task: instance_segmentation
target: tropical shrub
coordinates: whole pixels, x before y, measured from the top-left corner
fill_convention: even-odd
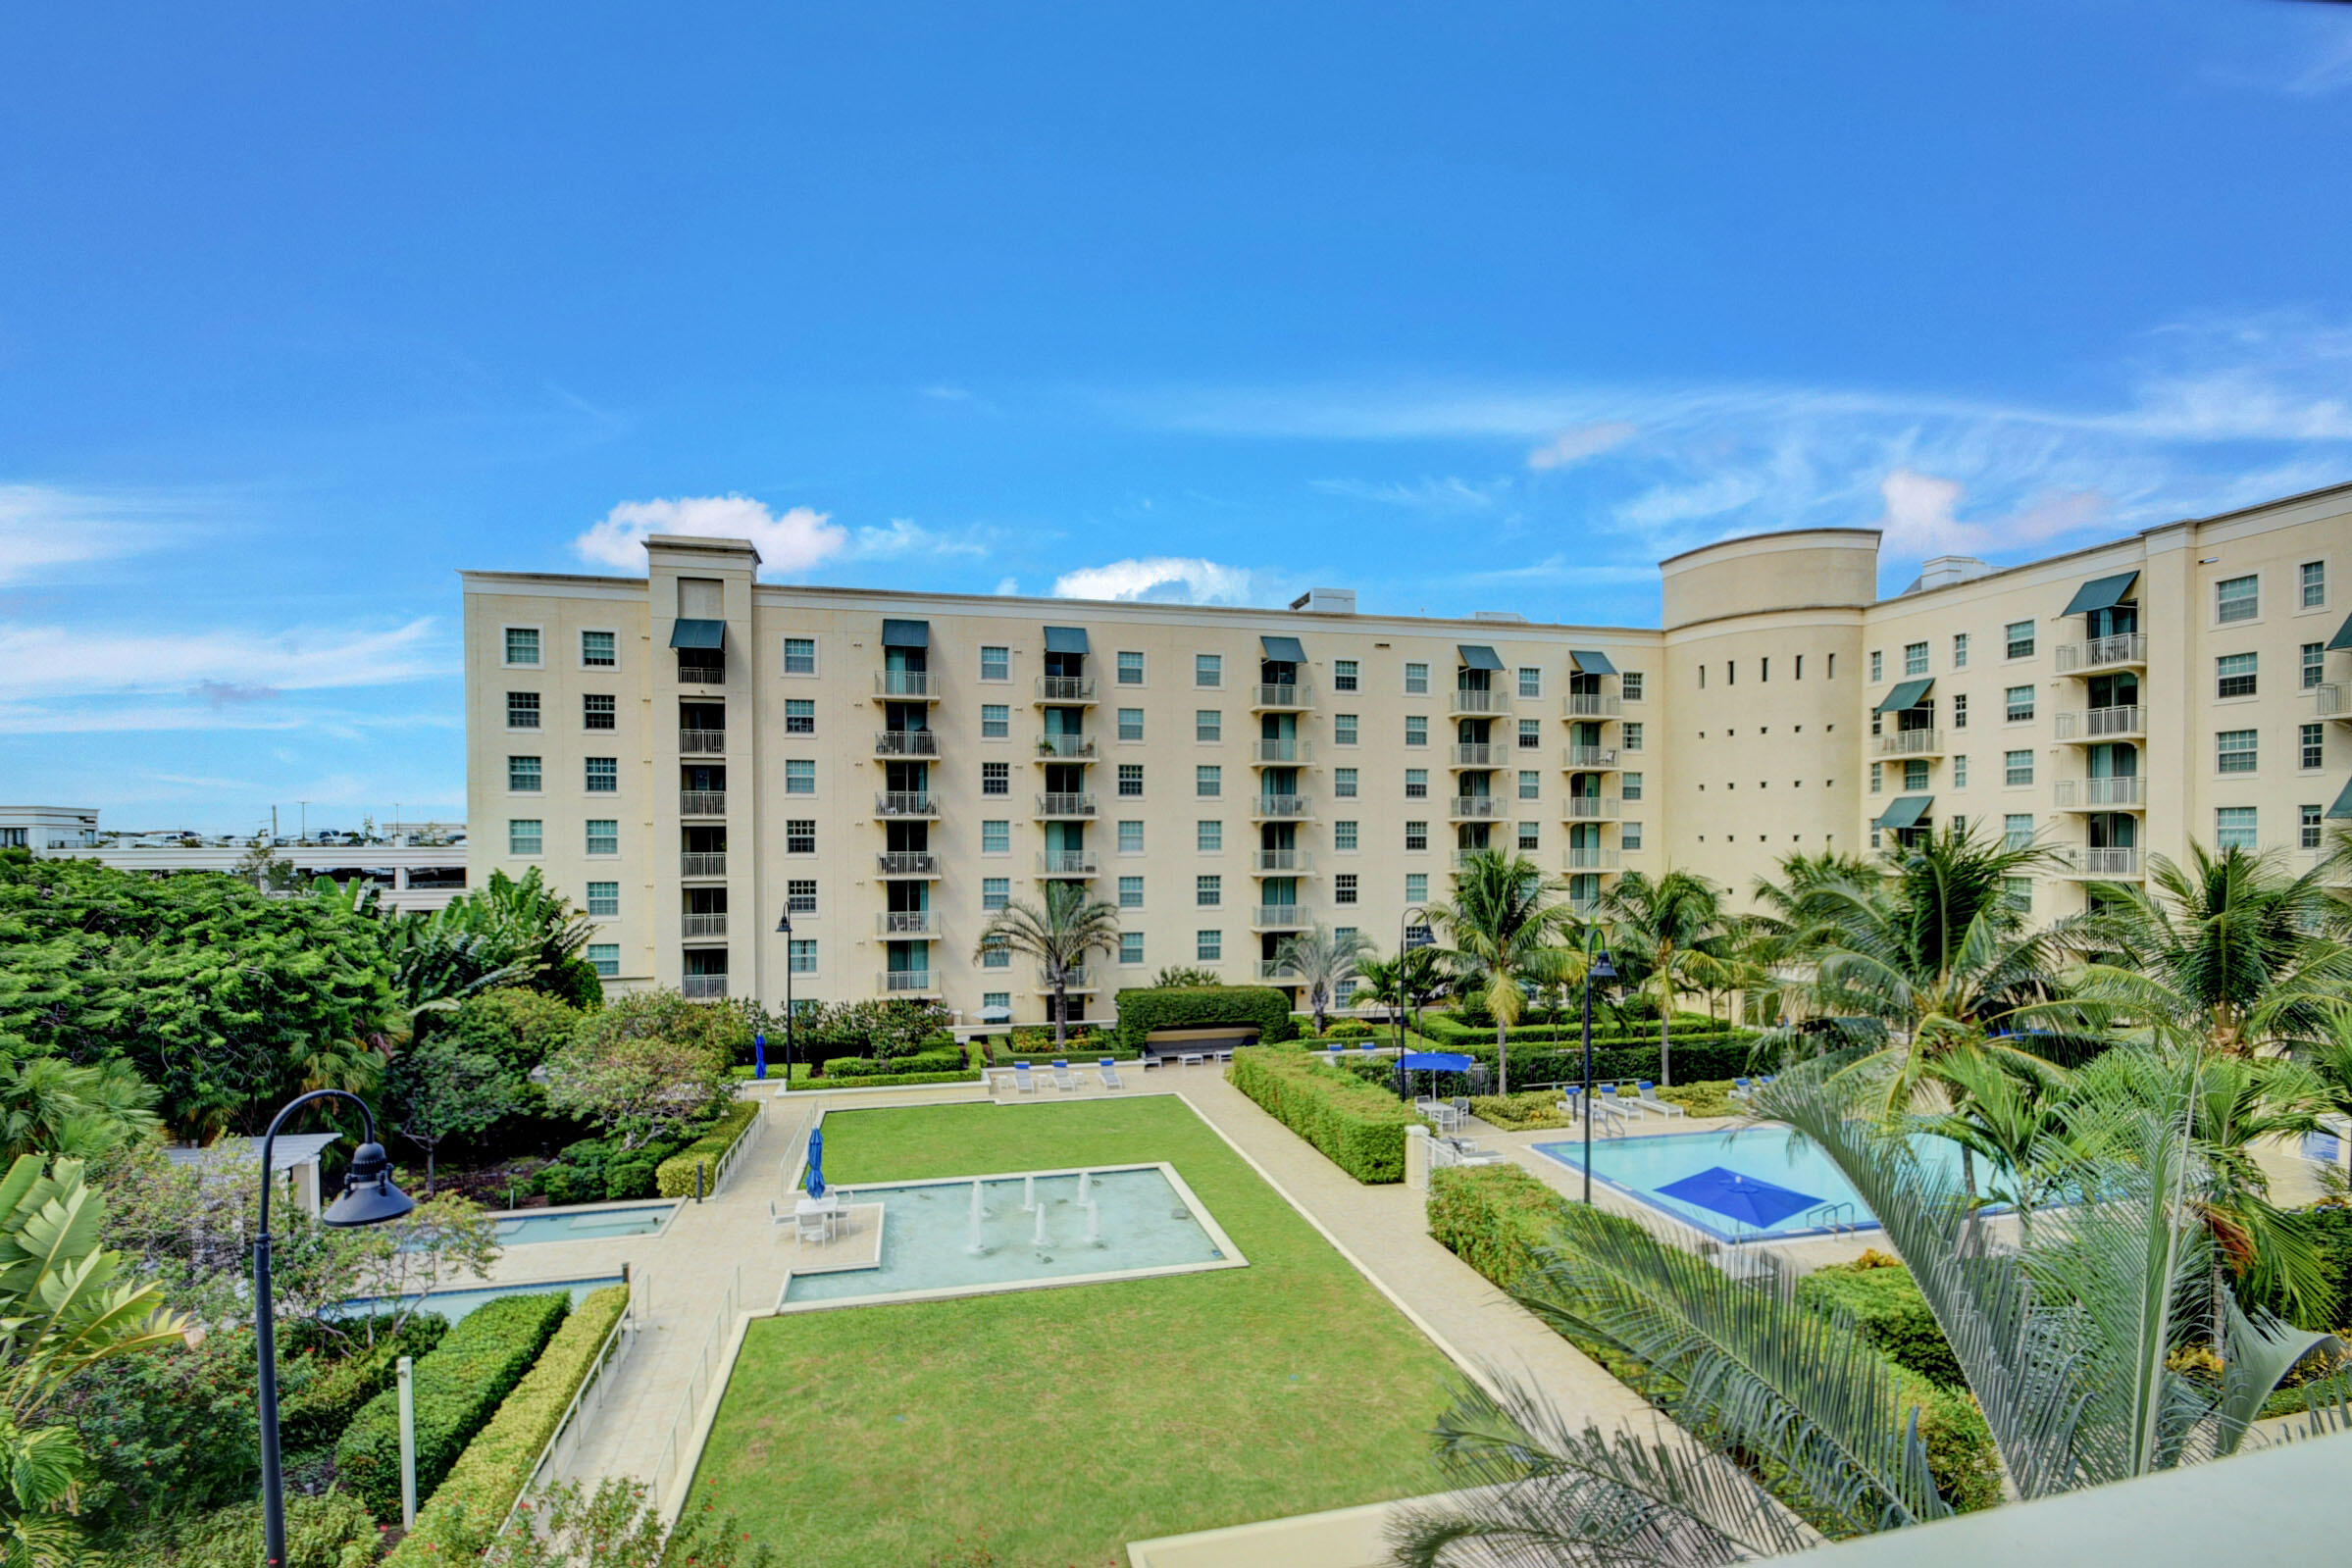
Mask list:
[[[207,1512],[176,1514],[158,1521],[113,1550],[101,1554],[101,1562],[138,1568],[249,1568],[263,1559],[264,1537],[261,1506],[257,1500]],[[286,1568],[366,1568],[383,1558],[382,1538],[378,1524],[363,1505],[347,1492],[333,1492],[321,1496],[290,1493],[285,1497]]]
[[[748,1029],[741,1013],[722,1004],[696,1003],[670,991],[630,994],[585,1019],[573,1038],[546,1061],[547,1102],[553,1110],[585,1119],[618,1140],[624,1153],[689,1129],[734,1095],[731,1072],[739,1037],[748,1039]]]
[[[1332,1022],[1322,1033],[1321,1037],[1329,1039],[1359,1039],[1376,1037],[1383,1032],[1370,1021],[1351,1018]]]
[[[900,1058],[952,1043],[950,1013],[937,1002],[903,998],[826,1003],[803,1007],[793,1020],[793,1050],[796,1061],[828,1064],[836,1057]],[[779,1025],[767,1028],[771,1062],[777,1058],[781,1037]],[[747,1062],[753,1059],[747,1031],[735,1060]]]
[[[583,1012],[561,997],[523,987],[503,987],[467,998],[444,1026],[470,1049],[491,1055],[517,1076],[527,1075],[571,1038],[578,1029]]]
[[[1152,1031],[1235,1026],[1256,1028],[1260,1044],[1272,1044],[1293,1038],[1297,1033],[1286,993],[1273,987],[1221,986],[1202,987],[1146,987],[1121,989],[1116,993],[1117,1033],[1120,1042],[1139,1051]]]
[[[281,1403],[281,1435],[285,1448],[296,1449],[332,1442],[366,1403],[395,1382],[397,1359],[403,1355],[421,1359],[436,1348],[449,1329],[447,1320],[430,1311],[420,1311],[395,1324],[388,1316],[376,1321],[380,1331],[372,1344],[358,1337],[364,1325],[353,1325],[354,1340],[300,1356],[288,1367],[288,1390]]]
[[[1305,1139],[1357,1181],[1368,1184],[1401,1182],[1404,1178],[1406,1129],[1421,1122],[1419,1116],[1398,1098],[1302,1053],[1253,1047],[1236,1050],[1228,1076],[1233,1086]]]
[[[836,1079],[852,1080],[891,1075],[962,1072],[968,1069],[966,1053],[961,1046],[942,1049],[929,1049],[895,1058],[851,1057],[833,1058],[825,1063],[823,1077],[828,1081]]]
[[[252,1495],[258,1485],[258,1423],[254,1392],[256,1370],[253,1334],[248,1330],[209,1334],[198,1343],[118,1358],[85,1369],[69,1384],[55,1406],[59,1419],[76,1430],[88,1463],[80,1482],[79,1505],[84,1523],[94,1537],[104,1539],[171,1511],[224,1506]],[[290,1414],[302,1396],[296,1391],[284,1406]],[[289,1385],[299,1376],[289,1366]]]
[[[1561,1094],[1555,1090],[1517,1092],[1507,1096],[1481,1095],[1470,1098],[1471,1114],[1495,1127],[1509,1130],[1554,1129],[1570,1126],[1569,1120],[1561,1109]]]
[[[1966,1389],[1965,1375],[1909,1270],[1896,1260],[1874,1250],[1856,1262],[1825,1266],[1806,1278],[1798,1288],[1802,1299],[1844,1312],[1853,1319],[1864,1340],[1898,1365],[1944,1389]]]
[[[762,1107],[758,1100],[738,1100],[728,1106],[702,1135],[655,1167],[654,1184],[658,1195],[668,1197],[691,1196],[694,1192],[698,1165],[704,1172],[703,1181],[708,1184],[722,1157],[741,1138],[750,1134]]]

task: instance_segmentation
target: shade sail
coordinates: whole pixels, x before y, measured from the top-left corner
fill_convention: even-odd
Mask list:
[[[2078,588],[2061,615],[2086,614],[2112,608],[2128,598],[2139,575],[2135,570],[2088,581]]]
[[[1263,656],[1266,660],[1274,662],[1304,663],[1305,658],[1302,644],[1296,637],[1286,636],[1266,635],[1261,637]]]
[[[1064,654],[1087,654],[1090,650],[1086,629],[1048,626],[1045,628],[1045,652]]]
[[[723,620],[680,619],[675,621],[670,645],[675,649],[713,650],[722,648],[726,624]]]
[[[1656,1189],[1659,1193],[1759,1228],[1766,1228],[1821,1202],[1820,1198],[1718,1166]]]
[[[1900,682],[1872,711],[1879,713],[1897,712],[1918,706],[1932,689],[1933,678]]]
[[[2326,813],[2327,819],[2352,819],[2352,782],[2348,782],[2343,791],[2339,794]]]
[[[1457,645],[1461,666],[1472,670],[1501,672],[1505,667],[1491,646],[1479,645]]]
[[[2327,651],[2337,651],[2352,649],[2352,616],[2348,616],[2344,623],[2327,645]]]
[[[1902,830],[1914,828],[1931,811],[1933,799],[1931,795],[1902,796],[1893,801],[1885,813],[1873,822],[1872,827],[1883,829]]]
[[[1609,658],[1602,652],[1591,650],[1571,650],[1571,660],[1577,673],[1596,675],[1613,675],[1617,673]]]
[[[1405,1054],[1399,1058],[1398,1066],[1407,1071],[1467,1072],[1474,1063],[1470,1055],[1458,1053],[1417,1052]]]
[[[913,648],[927,648],[929,644],[929,629],[927,621],[887,619],[883,623],[882,644],[887,647]]]

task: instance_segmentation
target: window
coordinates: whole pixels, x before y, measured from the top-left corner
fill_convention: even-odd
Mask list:
[[[1542,720],[1522,719],[1517,722],[1517,746],[1522,749],[1540,749],[1542,738]]]
[[[582,632],[581,636],[581,661],[584,667],[610,668],[617,664],[616,635],[610,632]]]
[[[1951,707],[1953,726],[1954,730],[1965,730],[1968,726],[1969,701],[1967,694],[1954,694]]]
[[[1868,655],[1869,667],[1869,682],[1876,683],[1883,679],[1883,653],[1873,649]]]
[[[2216,586],[2217,621],[2225,624],[2256,619],[2259,615],[2259,575],[2247,575],[2219,582]]]
[[[1644,735],[1644,725],[1640,722],[1627,722],[1621,725],[1623,750],[1632,751],[1639,751],[1643,749]]]
[[[2322,724],[2309,723],[2298,726],[2299,751],[2299,766],[2306,771],[2315,771],[2324,768],[2325,728]]]
[[[590,757],[585,759],[585,792],[618,792],[618,760],[614,757]]]
[[[586,694],[583,698],[583,729],[589,731],[613,731],[616,727],[617,717],[615,696],[608,694]]]
[[[1954,756],[1951,760],[1953,788],[1967,788],[1969,782],[1969,757],[1965,754]]]
[[[1620,847],[1627,851],[1637,851],[1643,848],[1643,825],[1637,821],[1620,822],[1619,831]]]
[[[814,759],[786,759],[785,764],[785,791],[789,794],[812,794],[816,792],[816,765]]]
[[[1141,909],[1144,905],[1145,879],[1141,876],[1123,876],[1118,879],[1118,906],[1123,909]]]
[[[1406,662],[1404,667],[1404,689],[1406,694],[1426,694],[1429,690],[1429,666],[1422,662]]]
[[[1883,792],[1883,764],[1874,762],[1869,765],[1869,792],[1874,795]]]
[[[2324,829],[2323,808],[2318,804],[2303,804],[2298,807],[2298,847],[2309,850],[2323,847]]]
[[[1969,648],[1969,633],[1960,632],[1952,635],[1952,666],[1955,671],[1967,668]]]
[[[2218,657],[2217,662],[2217,698],[2225,698],[2252,696],[2257,693],[2258,670],[2258,655],[2253,652]]]
[[[600,978],[615,978],[620,974],[619,943],[588,943],[587,953],[592,969]]]
[[[1196,710],[1196,740],[1200,742],[1221,742],[1221,710]]]
[[[1009,822],[1004,820],[983,820],[981,827],[981,846],[983,854],[1000,854],[1009,853]]]
[[[2035,623],[2030,620],[2008,623],[2005,629],[2006,657],[2010,659],[2027,658],[2034,656],[2036,645],[2036,633]]]
[[[1334,821],[1334,849],[1339,852],[1354,853],[1358,849],[1358,821],[1352,819]]]
[[[1012,648],[994,648],[983,645],[980,651],[980,679],[984,681],[1010,681],[1012,677]]]
[[[538,756],[510,755],[507,760],[507,786],[510,792],[538,793],[542,786],[541,760]]]
[[[2324,683],[2325,644],[2318,642],[2300,644],[2300,688],[2309,689]]]
[[[1736,661],[1726,660],[1724,668],[1725,674],[1725,682],[1727,685],[1736,684]]]
[[[1533,770],[1522,770],[1517,773],[1517,798],[1524,800],[1540,799],[1541,772]]]
[[[1196,962],[1210,963],[1221,961],[1221,932],[1216,930],[1202,930],[1196,933]]]
[[[1196,767],[1196,796],[1202,798],[1216,798],[1221,796],[1221,765],[1201,765]]]
[[[2029,684],[2007,687],[2005,694],[2005,721],[2011,723],[2025,722],[2033,719],[2035,706],[2035,688]]]
[[[1211,853],[1222,852],[1222,822],[1217,820],[1202,820],[1197,823],[1196,845],[1199,852]]]
[[[982,718],[981,731],[984,738],[1006,738],[1009,734],[1009,706],[1005,704],[983,704],[981,711]]]
[[[1337,745],[1352,746],[1358,744],[1358,714],[1334,714],[1334,740]]]
[[[1347,691],[1358,690],[1359,663],[1353,659],[1340,659],[1333,662],[1333,689]]]
[[[1428,896],[1428,877],[1426,873],[1408,873],[1405,879],[1405,894],[1407,904],[1417,904],[1425,902]]]
[[[617,855],[619,851],[618,822],[614,819],[588,819],[585,825],[585,852],[591,856]]]
[[[1009,796],[1009,764],[1004,762],[983,762],[982,767],[982,792],[984,796]]]
[[[511,730],[537,730],[540,728],[540,698],[537,692],[510,691],[506,695],[507,727]]]
[[[1928,674],[1928,643],[1924,641],[1906,644],[1904,651],[1905,675],[1910,678]]]
[[[1009,1015],[1010,1009],[1010,992],[984,992],[983,997],[983,1008],[990,1011],[1002,1010]]]
[[[1122,932],[1119,937],[1118,962],[1122,965],[1139,965],[1145,962],[1144,945],[1144,934],[1137,932]]]
[[[789,938],[788,954],[789,970],[795,974],[812,974],[818,971],[818,943],[816,938]]]
[[[818,909],[818,883],[813,879],[796,879],[787,881],[787,913],[814,915]]]
[[[2034,781],[2034,753],[2029,749],[2018,749],[2005,752],[2005,784],[2010,785],[2030,785]]]
[[[1620,792],[1622,800],[1635,801],[1643,799],[1644,782],[1644,775],[1640,772],[1630,772],[1620,775]]]
[[[1196,877],[1196,904],[1200,907],[1219,907],[1221,903],[1221,875],[1201,875]]]
[[[1122,650],[1116,654],[1116,683],[1124,685],[1135,685],[1145,683],[1145,657],[1142,651]]]
[[[2249,729],[2221,732],[2217,734],[2217,768],[2220,773],[2228,774],[2252,773],[2257,771],[2257,731]]]
[[[1358,771],[1355,767],[1333,769],[1333,791],[1336,798],[1356,798],[1358,790]]]
[[[816,674],[816,646],[814,638],[798,637],[785,637],[784,642],[784,674],[789,675],[803,675],[812,676]]]
[[[1406,821],[1405,826],[1405,846],[1407,851],[1426,851],[1428,847],[1428,825],[1426,821]]]
[[[1405,794],[1406,798],[1425,798],[1429,795],[1428,769],[1406,769],[1405,774]]]
[[[1207,688],[1220,687],[1222,683],[1222,655],[1210,654],[1196,654],[1196,686]]]
[[[617,918],[619,914],[619,884],[615,882],[588,882],[586,887],[587,914],[594,918]]]
[[[1116,771],[1116,789],[1119,796],[1125,798],[1140,798],[1144,793],[1145,774],[1143,764],[1119,764]]]
[[[2034,837],[2033,820],[2031,814],[2004,814],[2004,846],[2009,849],[2020,849],[2029,847]]]
[[[1123,742],[1142,741],[1145,737],[1144,710],[1137,708],[1119,708],[1117,712],[1117,738]]]
[[[1835,676],[1836,653],[1826,654],[1825,679],[1834,680]]]
[[[1341,905],[1353,905],[1357,902],[1358,888],[1358,876],[1354,873],[1345,873],[1334,876],[1334,903]]]
[[[1531,821],[1517,823],[1516,847],[1522,851],[1534,851],[1540,849],[1540,824]]]
[[[540,664],[540,633],[537,629],[511,627],[504,629],[504,661],[507,666],[535,667]]]
[[[1405,718],[1405,744],[1410,747],[1427,746],[1428,721],[1426,716],[1409,715]]]
[[[2003,901],[2010,910],[2020,913],[2029,912],[2031,904],[2032,881],[2026,877],[2004,877],[2003,882]]]
[[[1541,696],[1542,671],[1537,667],[1519,667],[1516,672],[1517,695],[1524,698],[1537,698]]]
[[[1141,854],[1144,849],[1144,825],[1141,819],[1128,819],[1119,821],[1116,829],[1118,848],[1120,854]]]
[[[1623,701],[1643,701],[1644,675],[1640,672],[1628,671],[1620,674],[1620,692]]]
[[[813,699],[789,699],[785,700],[785,733],[792,734],[813,734],[816,729],[815,720],[815,703]]]
[[[2258,849],[2258,828],[2257,809],[2253,807],[2223,807],[2216,810],[2216,845],[2221,849],[2236,848],[2250,850]]]
[[[788,855],[814,855],[817,847],[815,819],[788,819],[786,825],[786,851]]]
[[[1924,791],[1928,786],[1929,764],[1923,759],[1913,759],[1903,762],[1903,787],[1908,792]]]
[[[2302,609],[2323,608],[2326,603],[2326,562],[2305,562],[2298,567],[2300,595],[2299,602]]]

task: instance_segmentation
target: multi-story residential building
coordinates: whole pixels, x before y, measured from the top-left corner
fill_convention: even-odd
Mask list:
[[[2338,581],[2352,566],[2352,485],[2000,570],[1946,556],[1900,595],[1878,601],[1873,530],[1811,530],[1725,541],[1664,561],[1662,629],[1364,615],[1347,591],[1318,589],[1280,611],[760,584],[744,541],[654,536],[643,580],[482,572],[465,575],[471,881],[537,865],[603,926],[590,957],[620,985],[671,984],[700,995],[811,996],[929,995],[969,1017],[1044,1017],[1046,979],[1011,954],[975,951],[991,910],[1072,880],[1120,909],[1122,941],[1080,980],[1080,1000],[1100,1016],[1110,992],[1173,964],[1269,982],[1279,941],[1314,924],[1355,929],[1388,950],[1411,911],[1443,898],[1458,856],[1487,845],[1520,848],[1587,902],[1625,870],[1687,866],[1744,892],[1792,849],[1858,851],[1960,818],[2057,847],[2056,863],[2016,889],[2043,919],[2073,910],[2193,837],[2315,854],[2330,819],[2352,816],[2352,606]]]

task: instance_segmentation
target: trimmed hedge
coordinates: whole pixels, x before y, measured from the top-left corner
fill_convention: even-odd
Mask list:
[[[963,1046],[941,1049],[927,1049],[896,1058],[836,1057],[824,1063],[824,1079],[829,1082],[836,1079],[860,1080],[876,1077],[938,1073],[958,1073],[968,1070],[969,1062]]]
[[[1345,1073],[1298,1052],[1252,1047],[1237,1050],[1227,1076],[1234,1086],[1358,1181],[1367,1184],[1396,1183],[1404,1179],[1406,1130],[1422,1119],[1390,1092],[1370,1087]]]
[[[1966,1388],[1965,1376],[1944,1336],[1906,1266],[1872,1250],[1858,1262],[1825,1266],[1806,1278],[1799,1286],[1799,1295],[1813,1304],[1837,1308],[1853,1317],[1863,1340],[1894,1363],[1946,1390]]]
[[[1435,1038],[1472,1042],[1482,1039],[1491,1046],[1495,1033],[1492,1018],[1433,1010],[1421,1015],[1421,1032]],[[1510,1029],[1510,1038],[1538,1042],[1582,1041],[1582,1014],[1561,1020],[1527,1019]],[[1655,1017],[1633,1028],[1622,1025],[1597,1009],[1594,1026],[1596,1043],[1628,1044],[1654,1043],[1659,1033]],[[1673,1020],[1673,1037],[1677,1044],[1683,1035],[1717,1035],[1736,1027],[1701,1014],[1677,1013]]]
[[[1196,987],[1144,987],[1120,989],[1115,995],[1118,1039],[1139,1050],[1154,1030],[1208,1028],[1222,1026],[1255,1026],[1261,1045],[1290,1040],[1297,1033],[1286,992],[1269,986],[1219,986]]]
[[[413,1374],[417,1488],[420,1498],[430,1497],[470,1440],[487,1423],[500,1402],[529,1370],[570,1310],[569,1291],[503,1296],[484,1304],[453,1327],[436,1350],[415,1363]],[[400,1516],[400,1485],[397,1393],[387,1389],[365,1405],[344,1432],[335,1448],[336,1475],[379,1520],[390,1523]]]
[[[330,1361],[323,1354],[303,1357],[311,1375],[287,1395],[281,1411],[281,1439],[287,1449],[296,1450],[332,1442],[366,1403],[395,1382],[397,1358],[404,1355],[421,1359],[435,1350],[450,1327],[446,1320],[429,1311],[417,1311],[394,1333],[382,1334],[372,1347],[362,1343],[340,1359]],[[354,1325],[355,1332],[364,1332],[364,1325]]]
[[[1750,1072],[1755,1036],[1674,1038],[1671,1047],[1675,1083],[1726,1081]],[[1510,1045],[1510,1080],[1513,1085],[1578,1083],[1584,1074],[1581,1041],[1574,1046],[1523,1043],[1514,1034]],[[1597,1037],[1593,1054],[1595,1079],[1604,1081],[1659,1079],[1660,1053],[1656,1044],[1603,1046]],[[1469,1054],[1494,1073],[1497,1055],[1491,1037],[1482,1044],[1466,1040],[1448,1040],[1445,1049]]]
[[[737,1099],[722,1110],[718,1118],[696,1139],[655,1167],[655,1192],[662,1197],[690,1196],[694,1193],[697,1164],[714,1173],[719,1160],[738,1139],[748,1135],[762,1107],[757,1100]]]
[[[469,1560],[488,1544],[530,1478],[531,1471],[589,1370],[598,1349],[628,1307],[630,1292],[626,1286],[605,1288],[589,1294],[548,1343],[529,1373],[498,1407],[492,1419],[469,1444],[419,1513],[415,1528],[385,1560],[391,1565]]]

